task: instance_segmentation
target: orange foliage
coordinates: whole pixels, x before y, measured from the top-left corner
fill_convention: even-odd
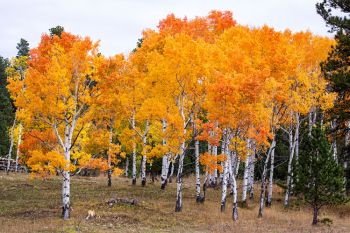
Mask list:
[[[201,165],[205,166],[205,171],[209,173],[207,174],[213,174],[216,169],[221,173],[223,172],[223,168],[219,163],[225,161],[227,157],[225,154],[221,154],[216,156],[211,155],[211,154],[206,152],[206,153],[200,155],[200,160],[199,160]]]

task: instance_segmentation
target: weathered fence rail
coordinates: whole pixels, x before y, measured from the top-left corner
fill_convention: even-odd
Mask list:
[[[5,171],[7,170],[8,160],[7,158],[0,158],[0,171],[3,170],[1,171]],[[15,172],[16,164],[15,160],[11,159],[10,160],[10,164],[9,171],[11,172]],[[22,166],[19,164],[18,163],[17,172],[27,172],[26,168]]]

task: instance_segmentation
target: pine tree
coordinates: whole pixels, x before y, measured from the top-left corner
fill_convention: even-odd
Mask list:
[[[49,29],[50,35],[52,37],[55,35],[59,37],[61,37],[62,32],[64,32],[64,27],[57,25],[59,26],[54,27]]]
[[[0,141],[0,156],[4,156],[8,153],[9,141],[9,137],[8,133],[14,118],[14,108],[7,89],[6,90],[7,80],[7,76],[5,71],[6,69],[9,65],[9,61],[0,56],[0,136],[1,134]]]
[[[343,152],[340,158],[344,168],[346,185],[347,190],[350,190],[350,185],[347,181],[350,177],[350,172],[348,167],[348,163],[350,159],[350,145],[349,141],[350,135],[350,103],[349,99],[350,95],[350,72],[348,68],[350,64],[350,19],[349,15],[350,7],[350,2],[347,0],[324,0],[316,5],[317,11],[323,18],[328,26],[330,27],[330,32],[335,32],[336,47],[334,46],[328,57],[327,61],[321,64],[322,70],[325,77],[330,83],[329,87],[331,91],[336,92],[338,96],[330,115],[334,118],[334,121],[337,126],[334,130],[338,136],[342,138],[344,142]]]
[[[30,50],[28,41],[22,38],[21,37],[19,44],[18,42],[16,47],[18,51],[17,53],[17,57],[24,56],[29,56],[29,50]]]
[[[338,165],[332,156],[330,144],[328,142],[321,127],[317,125],[312,132],[311,137],[305,135],[305,140],[301,146],[301,151],[298,164],[297,163],[296,172],[297,176],[295,190],[313,209],[313,219],[312,224],[317,225],[319,210],[326,205],[335,205],[344,203],[345,199],[343,194],[344,192],[344,187],[343,172],[341,166]]]

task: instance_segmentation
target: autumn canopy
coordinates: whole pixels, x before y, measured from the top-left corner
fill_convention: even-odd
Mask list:
[[[199,167],[203,167],[205,184],[216,184],[218,179],[223,183],[221,209],[225,209],[227,183],[231,185],[235,197],[233,201],[233,219],[237,218],[237,195],[236,174],[240,160],[247,165],[256,158],[270,158],[277,129],[292,133],[292,146],[296,146],[293,137],[299,137],[295,132],[300,128],[300,117],[318,109],[326,110],[332,106],[335,95],[326,91],[327,82],[321,75],[319,63],[325,60],[333,42],[330,38],[316,36],[309,32],[294,33],[288,30],[281,32],[267,26],[256,28],[239,25],[233,18],[231,12],[211,11],[208,16],[191,19],[174,17],[173,13],[160,21],[157,30],[145,30],[137,47],[128,56],[118,55],[107,58],[98,52],[98,43],[92,42],[90,38],[77,36],[67,32],[50,35],[44,34],[38,46],[30,51],[24,78],[14,71],[10,73],[8,87],[17,109],[16,118],[24,127],[23,141],[20,149],[22,162],[27,164],[33,174],[44,176],[57,173],[63,175],[63,218],[69,218],[70,202],[70,176],[89,168],[96,168],[107,172],[111,186],[111,173],[122,174],[122,169],[118,164],[131,162],[131,177],[135,185],[139,165],[142,185],[146,185],[146,170],[157,159],[162,159],[162,188],[166,186],[174,162],[178,160],[177,179],[176,211],[181,211],[183,205],[182,201],[183,169],[185,157],[194,145],[197,183],[196,195],[199,201],[201,197]],[[249,188],[248,169],[243,181]],[[199,149],[199,145],[205,145],[205,149]]]

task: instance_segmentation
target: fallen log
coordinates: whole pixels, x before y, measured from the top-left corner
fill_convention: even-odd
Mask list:
[[[111,207],[116,204],[125,204],[134,205],[138,205],[139,201],[137,199],[133,198],[134,199],[122,198],[110,198],[107,202],[107,204]]]

